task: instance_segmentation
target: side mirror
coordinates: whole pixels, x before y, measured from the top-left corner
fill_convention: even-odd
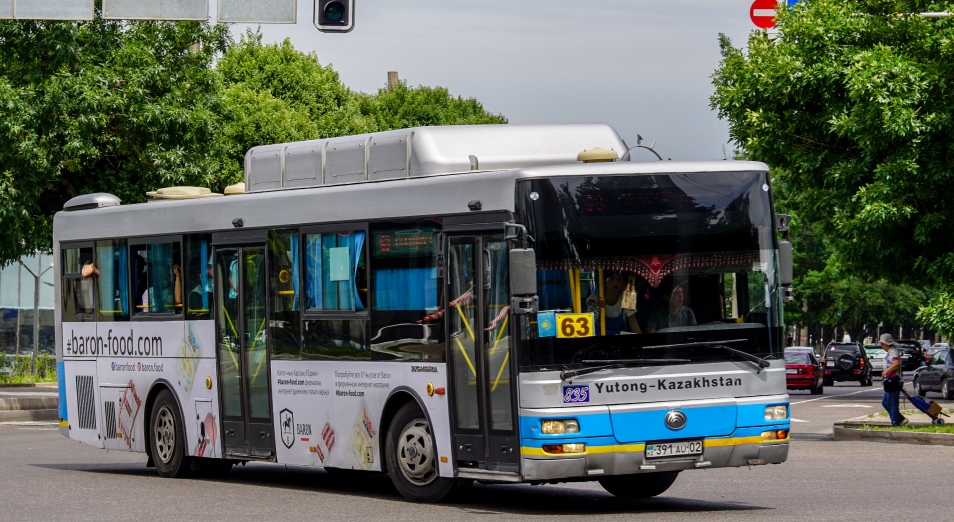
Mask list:
[[[791,286],[793,282],[793,251],[791,243],[787,239],[779,242],[778,246],[779,254],[779,270],[780,282],[783,287]]]
[[[530,248],[520,248],[516,249],[511,249],[509,253],[511,288],[512,295],[517,296],[533,296],[537,294],[537,285],[535,255],[535,251]]]

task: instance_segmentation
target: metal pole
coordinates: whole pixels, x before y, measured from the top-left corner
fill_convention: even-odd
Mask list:
[[[21,266],[29,272],[35,278],[34,299],[33,334],[34,334],[33,342],[34,346],[31,364],[31,373],[35,375],[36,367],[36,360],[38,356],[38,349],[39,341],[38,337],[39,323],[38,315],[39,305],[39,291],[42,275],[52,268],[52,264],[40,273],[39,270],[39,263],[42,262],[38,252],[38,269],[39,274],[35,274],[32,270],[23,263],[22,259],[18,260]]]
[[[38,317],[39,309],[40,289],[41,279],[38,275],[35,279],[34,291],[33,328],[33,355],[31,363],[31,373],[36,376],[36,362],[38,355],[39,337],[38,339],[39,323],[39,319]]]

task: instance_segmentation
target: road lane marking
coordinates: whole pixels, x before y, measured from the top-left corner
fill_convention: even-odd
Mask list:
[[[861,393],[867,392],[873,390],[867,389],[866,390],[862,390],[842,395],[832,396],[826,396],[818,398],[805,400],[804,401],[794,402],[790,403],[790,405],[794,405],[799,404],[828,399],[839,397],[844,397]]]
[[[811,421],[792,418],[790,418],[790,421],[793,422],[797,422],[806,423]]]
[[[823,405],[820,407],[829,408],[870,408],[870,405],[852,404],[835,404],[833,405]]]

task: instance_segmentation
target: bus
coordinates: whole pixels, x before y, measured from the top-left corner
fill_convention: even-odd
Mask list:
[[[126,204],[104,192],[74,197],[54,217],[55,311],[61,433],[102,449],[141,452],[162,477],[227,474],[234,463],[261,462],[388,473],[398,492],[411,501],[434,502],[474,482],[539,484],[595,480],[616,497],[646,498],[662,494],[684,470],[777,464],[787,459],[790,421],[783,354],[783,303],[791,281],[791,248],[782,233],[785,218],[774,214],[769,169],[758,161],[632,162],[625,141],[607,124],[426,127],[254,147],[245,156],[245,181],[219,194],[195,187],[159,188],[146,203]]]

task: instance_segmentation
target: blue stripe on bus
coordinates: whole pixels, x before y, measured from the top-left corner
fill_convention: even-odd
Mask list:
[[[56,364],[57,370],[58,392],[58,415],[61,421],[67,421],[66,381],[64,362],[59,360]]]
[[[681,440],[687,437],[670,437],[659,439],[649,438],[628,443],[621,443],[611,436],[595,437],[586,437],[579,434],[551,438],[521,439],[521,448],[542,449],[544,444],[565,443],[583,443],[589,448],[606,448],[613,447],[621,451],[628,451],[632,450],[641,451],[640,446],[650,443],[666,440]],[[704,440],[707,446],[719,446],[732,445],[740,443],[751,443],[755,439],[760,439],[763,432],[783,429],[788,430],[790,426],[786,423],[780,423],[769,426],[738,428],[731,436],[719,437],[690,437]],[[773,443],[778,442],[774,440],[765,440],[764,443]],[[764,442],[759,440],[759,444]]]
[[[688,416],[687,426],[679,430],[671,430],[664,425],[664,418],[670,409],[666,408],[613,414],[612,418],[609,413],[575,415],[572,408],[562,410],[559,415],[539,416],[520,416],[519,421],[520,440],[537,439],[541,441],[577,439],[592,437],[613,437],[615,441],[628,443],[637,441],[719,437],[754,436],[768,429],[788,429],[790,421],[765,421],[764,409],[779,402],[767,402],[758,404],[704,406],[680,409]],[[580,432],[572,434],[548,435],[541,434],[541,420],[576,419],[580,425]]]

